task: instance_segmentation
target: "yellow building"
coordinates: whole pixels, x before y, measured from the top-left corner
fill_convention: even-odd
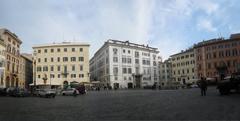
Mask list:
[[[42,45],[34,46],[33,48],[34,52],[33,56],[34,62],[33,73],[34,81],[32,85],[41,86],[51,85],[52,88],[57,88],[65,86],[63,85],[68,85],[72,83],[89,83],[89,44],[77,43],[68,42],[64,42],[62,43],[58,43]]]
[[[6,62],[5,55],[5,46],[4,42],[1,38],[0,36],[0,88],[4,88],[5,87],[5,83],[4,79],[5,81],[5,77],[4,74],[5,76],[4,70],[5,72],[5,60]]]
[[[24,80],[20,80],[19,77],[20,73],[19,75],[20,57],[20,47],[22,43],[22,41],[18,38],[19,37],[10,31],[6,29],[0,29],[0,34],[1,38],[6,46],[5,56],[6,60],[5,69],[5,87],[24,87],[24,82],[21,82]]]

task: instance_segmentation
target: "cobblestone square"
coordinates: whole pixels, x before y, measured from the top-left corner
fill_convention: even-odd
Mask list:
[[[175,119],[180,120],[235,120],[240,119],[239,111],[240,112],[240,94],[234,94],[227,96],[220,96],[215,87],[209,87],[206,97],[202,97],[198,88],[194,89],[174,90],[125,90],[109,91],[89,92],[85,95],[81,95],[77,97],[67,96],[58,96],[54,99],[32,97],[22,98],[4,97],[0,97],[0,121],[32,121],[30,120],[39,121],[69,121],[92,120],[171,120]]]

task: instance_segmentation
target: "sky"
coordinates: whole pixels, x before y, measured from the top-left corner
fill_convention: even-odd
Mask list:
[[[158,48],[160,52],[159,55],[166,59],[171,55],[177,53],[190,47],[195,43],[219,37],[229,38],[230,34],[236,33],[240,33],[240,26],[239,22],[240,18],[240,5],[238,0],[42,0],[38,1],[30,0],[0,0],[0,28],[6,28],[18,35],[18,37],[24,42],[21,46],[21,53],[32,53],[32,46],[37,44],[68,42],[86,42],[90,44],[90,57],[109,39],[113,39],[125,41],[128,40],[134,43],[143,44]]]

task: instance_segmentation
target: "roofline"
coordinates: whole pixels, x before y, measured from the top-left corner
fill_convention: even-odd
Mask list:
[[[89,46],[91,45],[86,43],[72,42],[65,42],[61,43],[57,43],[47,44],[35,45],[32,47],[33,49],[38,48],[51,47],[55,47],[70,46]]]
[[[108,39],[108,40],[104,42],[103,46],[101,46],[101,48],[96,51],[93,56],[90,60],[92,60],[96,54],[100,52],[100,50],[102,50],[105,46],[110,45],[116,45],[114,44],[119,45],[121,45],[116,43],[112,43],[108,42],[111,41],[115,42],[113,41],[124,43],[128,42],[130,44],[137,45],[135,46],[123,45],[121,46],[131,47],[135,47],[141,49],[147,49],[145,50],[150,49],[155,49],[156,52],[158,53],[161,51],[158,51],[158,48],[155,48],[142,45],[134,43],[130,43],[129,41],[122,41],[118,40]],[[146,48],[141,48],[137,46],[141,46]],[[154,50],[150,50],[150,51],[154,51]]]
[[[5,28],[2,28],[3,31],[4,29],[4,33],[7,33],[17,40],[21,45],[22,43],[22,42],[18,37],[16,34]]]
[[[202,43],[201,45],[201,42],[195,45],[194,48],[199,48],[200,47],[212,45],[217,44],[228,42],[230,42],[240,40],[240,38],[231,38],[227,39],[223,39],[218,41],[212,41],[211,43],[211,40],[204,41],[207,43]],[[208,42],[209,42],[209,43],[208,44]]]
[[[195,48],[190,48],[192,49],[188,49],[182,52],[180,52],[169,56],[171,57],[182,54],[187,53],[195,50],[193,49]]]
[[[27,57],[25,55],[21,54],[21,58],[22,57],[28,60],[33,62],[33,60],[31,60]]]

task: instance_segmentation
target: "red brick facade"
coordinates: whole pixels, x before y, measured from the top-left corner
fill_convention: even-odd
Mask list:
[[[196,55],[196,64],[197,74],[198,78],[204,77],[218,80],[223,78],[226,76],[230,76],[232,72],[233,73],[239,71],[240,61],[240,37],[232,37],[232,35],[230,39],[222,39],[224,38],[210,40],[208,41],[201,42],[194,46],[194,50]]]

